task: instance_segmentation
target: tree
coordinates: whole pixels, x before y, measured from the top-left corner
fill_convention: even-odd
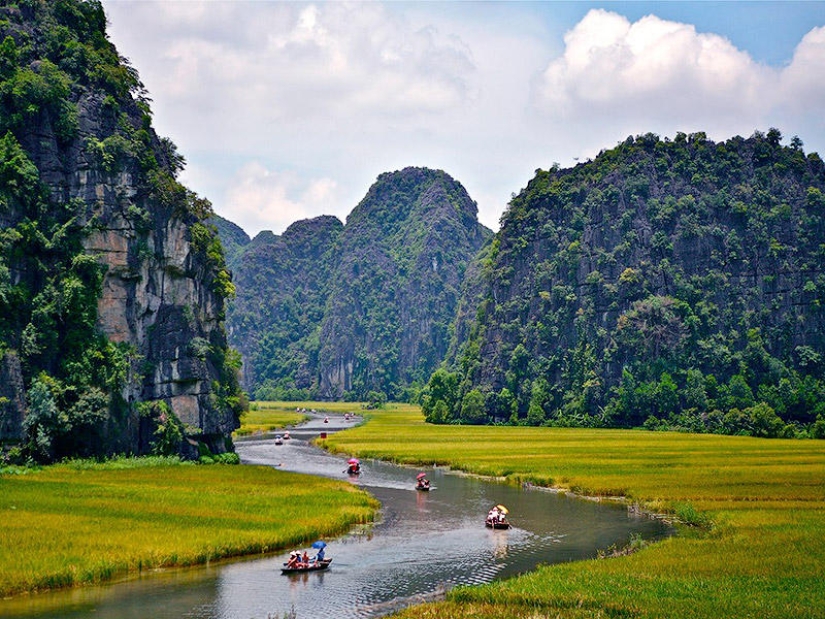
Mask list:
[[[473,389],[466,394],[462,400],[460,417],[462,421],[469,424],[484,424],[487,420],[487,416],[484,407],[484,397],[478,389]]]
[[[447,414],[442,418],[442,422],[457,417],[458,387],[458,374],[440,368],[432,374],[424,393],[422,407],[427,422],[435,423],[435,407],[438,402],[444,402]]]
[[[68,416],[60,412],[48,385],[51,380],[48,376],[42,376],[35,379],[28,393],[29,403],[29,409],[23,423],[23,428],[27,438],[27,449],[31,455],[40,460],[48,462],[54,458],[54,442],[62,435],[68,432],[71,428]]]
[[[763,402],[760,402],[742,412],[744,412],[750,418],[751,432],[753,436],[768,438],[774,438],[782,436],[786,425],[770,406]]]

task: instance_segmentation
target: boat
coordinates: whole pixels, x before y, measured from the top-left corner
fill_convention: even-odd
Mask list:
[[[361,470],[360,461],[356,458],[352,458],[348,460],[348,466],[345,472],[349,475],[353,476],[361,474]]]
[[[323,570],[327,569],[332,561],[332,558],[326,558],[319,561],[315,561],[307,564],[301,564],[298,566],[281,568],[282,574],[289,574]]]
[[[346,471],[348,475],[360,475],[361,473],[361,469],[359,464],[350,464],[347,469],[347,471]]]
[[[505,520],[498,520],[486,519],[485,523],[486,527],[494,529],[499,529],[503,530],[505,529],[509,529],[511,526],[509,522]]]
[[[504,505],[498,504],[489,511],[485,520],[485,526],[494,529],[509,529],[511,525],[505,516],[510,512]]]

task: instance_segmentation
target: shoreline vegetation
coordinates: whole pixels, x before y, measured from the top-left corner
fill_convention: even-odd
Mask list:
[[[306,421],[309,417],[305,414],[297,411],[298,407],[281,403],[262,401],[264,402],[251,402],[249,409],[241,415],[241,426],[232,435],[236,437],[243,437],[271,432],[294,426]]]
[[[649,512],[670,514],[682,524],[678,535],[615,558],[543,566],[523,576],[476,587],[460,587],[449,591],[444,601],[412,607],[392,616],[409,619],[643,617],[787,619],[825,617],[825,484],[825,442],[813,440],[774,439],[634,430],[428,425],[416,406],[388,405],[382,410],[368,412],[370,422],[316,441],[326,449],[366,459],[373,458],[419,466],[448,466],[454,470],[593,497],[616,498]]]
[[[379,505],[376,500],[347,482],[314,477],[253,465],[197,465],[172,458],[120,458],[106,462],[72,461],[36,469],[5,469],[0,477],[0,520],[0,599],[30,592],[104,582],[154,569],[194,566],[217,560],[275,552],[348,531],[353,525],[372,522]]]
[[[635,543],[636,553],[611,553],[615,558],[549,565],[522,576],[482,586],[449,590],[445,600],[412,607],[392,616],[404,619],[668,617],[693,618],[811,618],[825,616],[825,482],[825,446],[824,442],[623,430],[428,425],[417,405],[389,404],[380,410],[365,411],[356,403],[283,403],[259,403],[261,411],[295,413],[297,408],[364,415],[369,422],[315,441],[330,451],[418,466],[444,466],[460,472],[592,497],[622,501],[649,512],[669,514],[684,523],[678,535],[653,544]],[[0,595],[92,583],[156,567],[194,565],[215,559],[277,551],[313,538],[341,533],[355,523],[372,521],[378,502],[346,483],[304,476],[257,466],[199,466],[152,458],[101,463],[69,462],[17,475],[3,473],[0,540]],[[284,526],[282,497],[299,492],[304,512],[287,518],[294,526]]]

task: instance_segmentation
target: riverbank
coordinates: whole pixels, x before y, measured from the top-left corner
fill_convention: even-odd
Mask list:
[[[310,418],[306,413],[298,411],[295,406],[271,402],[252,402],[249,409],[242,414],[240,419],[241,425],[232,435],[236,437],[241,437],[264,434],[277,430],[295,426]]]
[[[0,521],[0,598],[26,592],[96,583],[152,569],[196,565],[231,557],[268,553],[343,533],[354,524],[370,522],[379,506],[368,494],[345,482],[285,472],[267,466],[197,465],[162,458],[120,459],[105,463],[76,462],[50,466],[20,474],[0,474]]]
[[[776,618],[825,617],[825,500],[825,443],[818,441],[783,440],[641,431],[428,425],[415,407],[398,407],[373,412],[368,424],[329,436],[320,443],[332,451],[420,466],[442,465],[470,473],[576,492],[591,496],[622,497],[651,511],[673,513],[681,520],[708,526],[682,528],[680,535],[620,558],[553,565],[514,579],[483,586],[452,590],[444,602],[415,607],[396,615],[403,618],[584,617]]]

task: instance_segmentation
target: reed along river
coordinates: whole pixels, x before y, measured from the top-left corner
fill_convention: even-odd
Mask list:
[[[280,571],[288,553],[212,566],[164,572],[110,585],[35,595],[0,603],[0,616],[65,619],[93,618],[98,619],[282,619],[286,614],[301,619],[322,617],[349,618],[379,617],[409,605],[435,599],[454,586],[479,584],[533,570],[537,565],[591,558],[601,550],[627,544],[634,534],[649,540],[669,536],[670,529],[659,521],[630,513],[626,507],[574,498],[536,489],[525,489],[454,474],[438,469],[411,469],[374,461],[362,461],[362,475],[351,478],[345,474],[346,458],[331,455],[308,444],[307,440],[347,424],[341,416],[331,416],[328,424],[320,417],[292,433],[293,438],[277,446],[273,438],[240,440],[235,446],[244,463],[271,465],[286,470],[351,480],[381,500],[382,508],[375,525],[359,528],[340,538],[327,540],[326,556],[333,559],[329,570],[285,576]],[[494,531],[484,527],[485,514],[496,503],[508,506],[512,529]],[[434,488],[429,492],[415,491],[415,475],[424,470]]]

